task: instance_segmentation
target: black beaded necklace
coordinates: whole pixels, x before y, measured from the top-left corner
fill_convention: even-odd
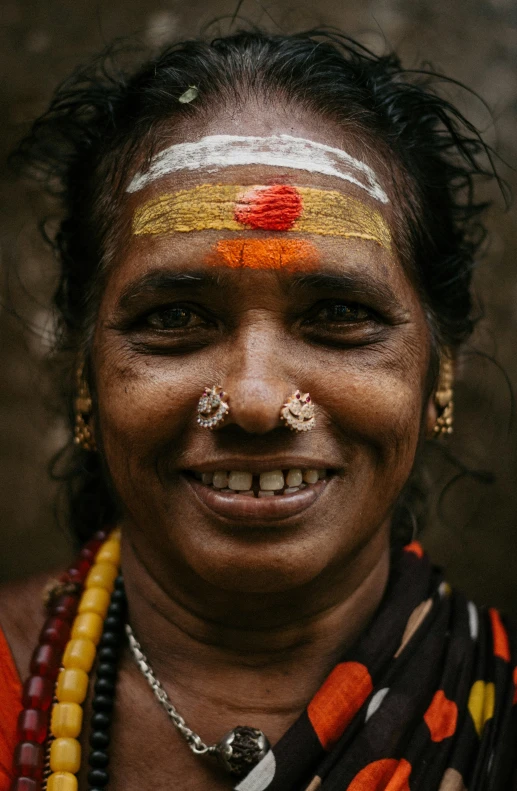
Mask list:
[[[115,582],[115,587],[111,597],[98,650],[98,661],[92,706],[90,738],[90,749],[88,759],[89,768],[88,775],[88,791],[103,791],[109,781],[109,748],[117,675],[121,650],[124,640],[124,624],[126,619],[127,605],[123,577],[119,575]]]

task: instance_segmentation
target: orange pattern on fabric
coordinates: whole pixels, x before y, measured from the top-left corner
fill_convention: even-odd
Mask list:
[[[307,711],[309,718],[318,738],[324,749],[330,750],[339,739],[348,725],[359,710],[373,689],[372,681],[368,670],[363,664],[356,662],[345,662],[337,665],[326,680],[309,704]]]
[[[239,238],[237,239],[221,240],[216,244],[215,252],[208,255],[205,262],[210,265],[222,264],[232,268],[270,269],[274,270],[285,269],[291,271],[310,271],[316,268],[319,260],[318,252],[314,245],[309,241],[297,239],[273,239]]]
[[[418,558],[422,558],[424,554],[423,546],[417,541],[412,541],[404,547],[404,551],[415,554]]]
[[[8,791],[12,780],[12,765],[13,755],[16,743],[16,731],[18,715],[22,707],[21,702],[22,686],[10,650],[3,633],[0,628],[0,791]]]
[[[499,657],[505,661],[509,662],[511,660],[509,642],[506,630],[502,622],[498,611],[490,607],[489,612],[492,627],[493,639],[493,647],[494,655]]]
[[[399,760],[395,759],[383,759],[370,763],[359,772],[349,785],[346,791],[411,791],[408,781],[412,768],[410,763],[404,759]]]
[[[303,207],[301,195],[295,187],[281,184],[277,185],[256,187],[239,197],[234,212],[234,216],[237,221],[254,229],[285,231],[291,229],[302,213]]]
[[[437,690],[429,707],[424,715],[424,719],[430,731],[431,740],[434,742],[439,742],[452,736],[456,730],[458,715],[458,711],[457,704],[446,697],[443,690]]]

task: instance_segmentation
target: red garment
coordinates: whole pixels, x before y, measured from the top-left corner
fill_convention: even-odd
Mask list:
[[[8,791],[12,780],[12,766],[13,754],[16,742],[16,730],[18,714],[22,708],[21,700],[22,686],[13,658],[3,632],[0,627],[0,710],[1,714],[0,721],[0,791]]]

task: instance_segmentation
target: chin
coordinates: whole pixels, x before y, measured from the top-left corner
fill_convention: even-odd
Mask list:
[[[296,541],[278,542],[259,545],[255,542],[251,545],[243,547],[242,545],[211,547],[208,552],[203,548],[198,548],[188,560],[189,565],[196,575],[209,585],[221,590],[252,594],[261,594],[286,592],[309,584],[320,575],[331,559],[326,552],[318,551],[318,546],[311,541],[304,541]]]

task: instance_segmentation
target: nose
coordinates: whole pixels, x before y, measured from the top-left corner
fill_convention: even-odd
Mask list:
[[[225,389],[229,397],[230,410],[224,426],[237,425],[247,432],[255,434],[264,434],[284,424],[280,421],[280,410],[286,398],[286,383],[280,378],[253,377],[248,375],[239,376],[238,372],[225,379]]]
[[[234,337],[226,359],[226,372],[222,384],[229,397],[229,414],[222,427],[234,424],[250,434],[264,434],[284,425],[280,418],[280,410],[290,392],[297,388],[290,388],[290,376],[286,367],[285,348],[280,329],[261,313],[249,314],[247,322]]]

